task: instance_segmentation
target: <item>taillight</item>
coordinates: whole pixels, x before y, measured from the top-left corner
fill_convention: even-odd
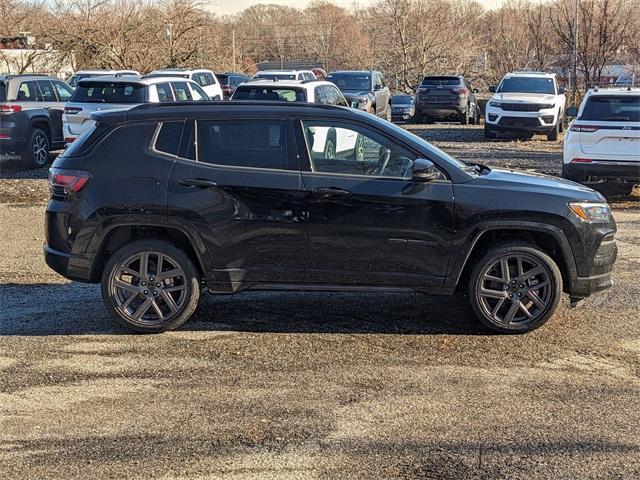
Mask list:
[[[462,96],[462,95],[466,95],[468,93],[468,89],[464,87],[459,88],[453,90],[459,95]]]
[[[592,159],[586,158],[573,158],[570,163],[574,164],[579,163],[592,163]]]
[[[0,105],[0,112],[7,113],[11,113],[20,112],[22,111],[22,107],[20,105],[4,104],[5,105]]]
[[[64,111],[65,114],[76,114],[82,111],[83,110],[81,107],[77,107],[65,106]]]
[[[64,143],[67,144],[74,142],[76,139],[72,137],[65,137],[64,139]]]
[[[65,193],[77,193],[85,186],[91,177],[90,173],[83,171],[69,170],[54,168],[50,168],[48,179],[50,188],[53,192],[56,188],[62,188]]]
[[[575,123],[571,125],[570,130],[576,132],[580,132],[591,133],[596,131],[600,128],[598,126],[588,125],[576,125]]]

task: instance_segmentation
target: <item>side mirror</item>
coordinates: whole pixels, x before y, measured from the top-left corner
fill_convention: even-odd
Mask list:
[[[374,90],[377,91],[382,89],[384,87],[380,84],[378,84],[374,86]]]
[[[350,107],[354,109],[358,109],[358,105],[359,105],[357,101],[353,100],[350,103]]]
[[[429,160],[423,158],[419,158],[414,161],[412,169],[412,180],[419,182],[428,182],[440,178],[440,173],[435,166],[434,163]]]
[[[495,93],[496,91],[496,86],[494,85],[492,85],[488,87],[489,92],[491,93]]]
[[[479,89],[475,88],[473,88],[472,91],[472,93],[479,93]]]
[[[573,106],[566,108],[566,113],[567,117],[574,117],[574,118],[578,116],[578,108],[574,106]]]
[[[559,88],[559,94],[565,94],[566,92],[566,87],[562,86],[560,87]]]

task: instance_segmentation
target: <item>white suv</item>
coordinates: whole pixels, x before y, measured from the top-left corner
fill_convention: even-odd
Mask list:
[[[497,87],[492,86],[488,89],[494,94],[487,104],[485,115],[485,138],[495,138],[498,132],[505,131],[532,135],[536,133],[546,134],[548,140],[555,141],[563,130],[563,118],[566,101],[564,86],[559,88],[555,74],[538,72],[516,72],[506,74]]]
[[[256,73],[253,78],[256,79],[281,80],[314,80],[318,77],[310,70],[264,70]]]
[[[588,90],[578,110],[575,106],[567,109],[567,115],[577,118],[570,124],[569,130],[564,136],[562,177],[577,181],[585,181],[591,177],[610,177],[640,180],[640,88],[623,88],[619,89]]]
[[[215,75],[211,70],[203,69],[184,69],[176,68],[174,69],[161,69],[150,72],[146,77],[154,77],[158,76],[167,77],[180,77],[192,80],[199,84],[211,100],[223,100],[223,94],[221,86]]]

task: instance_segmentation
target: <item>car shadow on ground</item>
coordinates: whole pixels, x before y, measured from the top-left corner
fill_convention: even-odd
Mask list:
[[[244,292],[234,295],[216,295],[204,294],[195,315],[179,329],[185,331],[225,331],[273,333],[414,334],[445,335],[491,335],[492,333],[477,321],[464,296],[459,294],[452,297],[439,297],[408,293],[260,292]],[[72,283],[62,284],[16,284],[0,285],[0,339],[4,336],[94,335],[115,335],[130,334],[110,317],[102,302],[99,285]]]

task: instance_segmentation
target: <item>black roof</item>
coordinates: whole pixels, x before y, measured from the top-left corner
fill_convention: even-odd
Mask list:
[[[108,124],[113,124],[131,121],[159,120],[168,119],[198,117],[209,114],[217,115],[222,113],[226,116],[241,115],[248,115],[248,116],[269,114],[275,116],[279,114],[289,115],[295,110],[296,115],[324,116],[322,115],[334,116],[338,113],[345,118],[373,118],[370,114],[353,109],[331,105],[303,102],[263,101],[209,101],[166,103],[146,103],[128,110],[115,110],[92,113],[92,119]]]

